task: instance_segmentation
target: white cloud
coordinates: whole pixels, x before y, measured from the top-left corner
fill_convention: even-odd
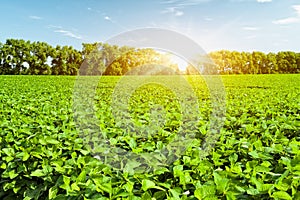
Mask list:
[[[88,7],[87,10],[92,10],[92,8]]]
[[[109,16],[105,16],[104,19],[108,21],[112,21],[112,20]]]
[[[66,30],[61,26],[53,25],[48,25],[47,27],[48,29],[52,29],[54,31],[52,32],[59,33],[60,33],[65,36],[73,38],[80,40],[84,39],[81,37],[83,36],[78,35],[74,33],[73,34],[74,30],[76,33],[77,29],[72,28],[72,31]]]
[[[162,1],[159,3],[164,4],[172,4],[178,2],[178,0],[165,0],[167,1]]]
[[[176,11],[175,14],[175,16],[181,16],[185,13],[182,11]]]
[[[273,21],[274,24],[284,25],[296,23],[300,22],[300,18],[298,17],[288,17],[290,18],[286,18]]]
[[[277,20],[273,21],[274,24],[286,25],[288,24],[299,23],[300,21],[300,5],[293,5],[292,7],[295,11],[297,16],[295,17],[290,17]]]
[[[178,7],[167,7],[166,9],[161,12],[161,13],[166,14],[172,14],[176,16],[180,16],[184,15],[184,12],[180,10],[178,10]]]
[[[272,2],[272,0],[257,0],[258,3],[267,3]]]
[[[274,1],[272,0],[230,0],[230,2],[237,3],[250,2],[265,3],[270,3]]]
[[[28,17],[31,19],[38,20],[42,20],[43,18],[38,16],[32,15]]]
[[[300,15],[300,5],[293,5],[292,7],[296,12],[299,17]]]
[[[184,6],[182,7],[188,6],[192,6],[207,2],[209,2],[212,0],[183,0],[179,2],[178,1],[177,6]]]
[[[178,8],[176,7],[166,7],[168,8],[164,8],[166,9],[161,12],[162,13],[171,13],[176,12],[174,11]]]
[[[161,4],[165,4],[169,6],[162,11],[160,12],[163,14],[168,14],[166,13],[172,14],[176,16],[180,16],[184,15],[183,9],[188,6],[194,6],[203,3],[213,1],[211,0],[165,0],[167,1],[162,1]]]
[[[61,29],[57,30],[56,30],[53,32],[61,33],[65,36],[66,36],[77,39],[81,40],[83,38],[79,35],[77,35],[69,31]]]
[[[243,26],[243,30],[251,31],[255,31],[259,29],[258,27],[245,26],[244,28]]]
[[[213,19],[214,18],[206,17],[203,19],[206,21],[212,21]]]
[[[178,6],[190,6],[200,4],[205,2],[209,2],[213,0],[164,0],[166,1],[162,1],[161,4],[169,4],[169,5],[171,4],[175,6],[175,5]]]
[[[62,26],[50,25],[48,25],[47,28],[53,29],[51,28],[56,29],[62,29]]]

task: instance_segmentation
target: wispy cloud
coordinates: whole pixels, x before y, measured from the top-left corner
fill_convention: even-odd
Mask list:
[[[176,11],[175,14],[175,16],[180,16],[184,15],[184,12],[182,11]]]
[[[280,19],[273,21],[274,24],[285,25],[289,24],[298,23],[300,22],[300,5],[293,5],[292,7],[294,10],[296,14],[296,16],[294,17],[289,17],[281,19]]]
[[[104,20],[114,23],[116,23],[116,21],[114,20],[109,16],[105,14],[103,18]]]
[[[249,31],[255,31],[260,29],[257,27],[250,26],[246,26],[241,28],[244,30]]]
[[[249,2],[264,3],[270,3],[274,1],[272,0],[230,0],[230,2],[237,3]]]
[[[197,5],[203,3],[213,1],[211,0],[183,0],[177,3],[178,6],[185,6],[183,7],[188,6],[192,6]]]
[[[61,33],[65,36],[66,36],[77,39],[81,40],[82,38],[82,36],[78,35],[75,34],[70,31],[61,29],[57,30],[56,30],[53,32]]]
[[[299,17],[300,15],[300,5],[295,5],[291,7],[296,11],[296,12]]]
[[[164,8],[166,9],[164,10],[160,13],[167,14],[172,14],[176,16],[180,16],[184,15],[184,12],[180,10],[178,10],[178,7],[166,7],[168,8]]]
[[[166,1],[162,1],[159,3],[164,4],[172,4],[177,2],[180,0],[164,0]]]
[[[206,17],[203,19],[206,21],[212,21],[213,19],[214,18]]]
[[[48,25],[47,28],[52,29],[62,29],[62,26],[50,25]]]
[[[288,17],[290,18],[286,18],[273,21],[274,24],[277,24],[284,25],[296,23],[300,21],[300,18],[298,17]]]
[[[112,21],[112,19],[108,16],[104,16],[104,19],[108,21]]]
[[[36,20],[42,20],[43,18],[38,16],[32,15],[28,17],[31,19]]]
[[[82,37],[82,36],[79,35],[72,32],[68,30],[66,30],[61,26],[51,25],[49,25],[46,27],[53,30],[53,32],[62,34],[62,35],[73,38],[80,40],[84,39]]]
[[[272,0],[257,0],[258,3],[267,3],[272,2]]]
[[[131,30],[129,28],[119,23],[117,23],[119,22],[105,13],[102,14],[104,20],[108,21],[114,24],[115,25],[116,25],[125,30]]]
[[[162,11],[160,12],[163,14],[173,14],[175,16],[180,16],[184,15],[184,13],[183,9],[188,6],[194,6],[205,2],[209,2],[213,0],[165,0],[167,1],[162,1],[161,4],[169,5]]]

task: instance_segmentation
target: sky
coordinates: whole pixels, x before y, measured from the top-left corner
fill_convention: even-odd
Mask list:
[[[7,38],[23,39],[33,41],[44,41],[54,46],[59,45],[70,45],[81,51],[82,43],[104,42],[121,33],[139,28],[151,27],[171,30],[185,35],[201,46],[205,51],[209,52],[223,49],[241,51],[259,51],[266,52],[291,51],[300,52],[300,0],[42,0],[12,0],[8,1],[2,0],[0,6],[1,10],[0,15],[0,42],[4,43]]]

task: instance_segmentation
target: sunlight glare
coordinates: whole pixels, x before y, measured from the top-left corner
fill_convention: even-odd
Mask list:
[[[170,57],[171,62],[178,65],[179,70],[182,71],[186,71],[186,69],[188,65],[188,64],[185,60],[178,56],[174,54],[171,54]]]

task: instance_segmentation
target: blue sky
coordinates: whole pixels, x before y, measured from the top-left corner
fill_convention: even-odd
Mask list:
[[[0,40],[3,44],[7,38],[17,38],[34,41],[44,41],[52,45],[71,45],[80,50],[82,43],[99,41],[104,42],[114,36],[126,31],[146,27],[166,28],[184,34],[194,40],[207,51],[211,51],[223,49],[243,51],[252,51],[275,52],[289,50],[300,52],[300,0],[295,0],[109,0],[38,0],[11,0],[1,2],[0,23],[1,30]]]

